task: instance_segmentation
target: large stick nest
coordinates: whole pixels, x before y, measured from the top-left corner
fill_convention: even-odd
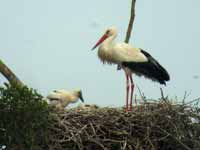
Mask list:
[[[57,150],[98,150],[154,150],[160,149],[165,150],[181,150],[200,149],[200,122],[199,109],[182,105],[173,105],[167,102],[161,102],[157,103],[147,103],[134,107],[133,112],[126,113],[124,108],[100,108],[86,109],[78,108],[63,110],[53,110],[56,111],[54,118],[55,118],[49,130],[48,149]]]

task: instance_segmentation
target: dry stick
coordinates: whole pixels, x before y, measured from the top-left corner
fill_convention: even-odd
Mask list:
[[[161,94],[161,99],[166,102],[167,99],[165,98],[164,93],[162,88],[160,88]]]
[[[125,139],[125,142],[124,142],[122,150],[125,150],[127,145],[127,136]]]
[[[184,96],[182,100],[182,104],[184,105],[185,104],[185,100],[187,96],[187,91],[185,91]]]
[[[165,133],[170,136],[183,146],[185,149],[190,150],[192,150],[180,140],[176,137],[175,137],[171,134],[165,130],[159,127],[156,128],[158,128]]]
[[[80,134],[81,134],[81,132],[89,125],[84,125],[77,133],[72,135],[70,138],[71,141],[72,139]]]
[[[140,94],[140,96],[144,103],[146,103],[146,99],[144,95],[143,93],[142,95],[142,92],[137,84],[136,87],[137,87]]]
[[[192,100],[189,102],[184,104],[184,105],[188,105],[193,103],[197,101],[200,101],[200,97],[198,98],[197,98],[193,100]]]
[[[4,64],[2,60],[0,60],[0,71],[7,80],[12,84],[16,84],[22,86],[23,86],[23,84],[15,74]]]
[[[137,107],[137,95],[135,93],[135,103]]]
[[[190,96],[191,92],[189,93],[186,91],[185,91],[182,102],[183,106],[185,104],[185,100]]]
[[[164,100],[165,99],[164,94],[162,88],[160,88],[161,94],[161,98]]]

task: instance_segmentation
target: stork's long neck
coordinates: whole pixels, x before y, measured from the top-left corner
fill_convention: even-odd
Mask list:
[[[110,64],[116,63],[112,56],[112,53],[114,52],[112,52],[114,44],[114,40],[116,37],[116,35],[113,35],[109,37],[100,45],[98,53],[98,55],[102,62],[104,63],[106,62]]]
[[[113,46],[115,38],[116,38],[116,34],[113,35],[109,37],[105,40],[104,41],[101,45],[100,48],[101,50],[101,47],[106,50],[108,50]]]

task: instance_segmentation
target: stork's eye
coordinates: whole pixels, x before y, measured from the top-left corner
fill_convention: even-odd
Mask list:
[[[106,34],[109,34],[110,32],[110,30],[108,30],[107,29]]]

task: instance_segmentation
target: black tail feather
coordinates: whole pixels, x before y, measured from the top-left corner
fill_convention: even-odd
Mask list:
[[[146,62],[124,62],[121,64],[125,67],[127,67],[134,72],[139,75],[144,75],[146,77],[159,82],[161,84],[162,84],[166,85],[166,81],[169,81],[170,79],[168,72],[153,58],[150,54],[143,50],[140,51],[148,58],[148,61]]]

